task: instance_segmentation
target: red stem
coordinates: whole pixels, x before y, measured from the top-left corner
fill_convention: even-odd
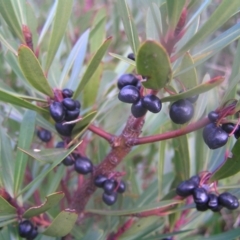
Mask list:
[[[106,132],[102,129],[98,127],[95,127],[97,126],[91,124],[90,126],[89,124],[88,130],[89,130],[103,138],[109,142],[112,142],[112,140],[114,136],[115,135],[109,134],[111,133]]]
[[[132,143],[133,145],[137,145],[155,142],[177,137],[181,136],[186,134],[197,130],[203,127],[209,123],[210,122],[208,118],[204,118],[194,123],[192,123],[185,127],[180,129],[164,133],[151,136],[143,137],[136,139],[129,139],[129,143]]]

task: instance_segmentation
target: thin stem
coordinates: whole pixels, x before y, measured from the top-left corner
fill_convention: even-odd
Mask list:
[[[135,145],[139,145],[142,144],[151,143],[164,140],[181,136],[197,130],[203,127],[209,123],[210,122],[208,118],[204,118],[194,123],[192,123],[185,127],[177,130],[171,131],[161,134],[154,135],[152,136],[143,137],[136,139],[129,139],[129,142],[132,142],[134,146]]]
[[[91,125],[88,126],[88,130],[92,131],[94,133],[103,138],[109,142],[111,142],[114,136],[114,135],[111,134],[98,127],[95,127],[97,126],[91,124]]]

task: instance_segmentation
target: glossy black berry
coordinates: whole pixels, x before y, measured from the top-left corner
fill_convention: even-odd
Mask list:
[[[110,206],[114,204],[117,200],[117,193],[115,192],[110,193],[112,194],[108,194],[104,192],[102,196],[102,199],[104,203]]]
[[[123,102],[128,103],[137,103],[140,99],[140,94],[138,89],[134,86],[129,85],[124,87],[120,90],[120,91],[118,95],[118,99]]]
[[[135,57],[134,53],[129,53],[127,57],[132,60],[135,61]]]
[[[83,157],[79,157],[81,158],[77,158],[75,161],[74,168],[75,166],[75,171],[79,173],[80,174],[84,174],[84,175],[89,173],[93,171],[93,165],[89,158]]]
[[[203,130],[203,137],[204,141],[210,149],[215,149],[219,148],[223,146],[227,143],[228,139],[228,134],[220,127],[219,127],[214,123],[209,123]]]
[[[222,123],[222,128],[225,132],[229,134],[234,130],[235,126],[233,123],[224,123],[223,125]]]
[[[221,210],[222,206],[219,204],[218,197],[214,194],[208,194],[209,199],[208,204],[208,208],[212,210],[213,212],[217,212]]]
[[[199,96],[200,95],[196,95],[192,96],[185,99],[191,102],[191,103],[195,103],[197,100]]]
[[[206,202],[205,204],[199,204],[201,205],[197,204],[196,205],[196,209],[199,211],[207,211],[208,210],[208,206]]]
[[[80,109],[81,107],[81,105],[79,101],[77,100],[75,100],[75,104],[76,108]]]
[[[25,220],[23,221],[19,224],[18,229],[19,236],[25,238],[29,238],[29,237],[31,234],[34,228],[33,224],[28,220]]]
[[[191,102],[190,102],[186,100],[182,99],[173,103],[170,108],[170,117],[173,122],[177,124],[183,124],[187,122],[193,117],[194,113],[194,108]]]
[[[74,161],[71,155],[68,156],[62,161],[63,165],[68,166],[70,166],[74,164]]]
[[[98,175],[95,179],[94,182],[95,186],[101,188],[103,188],[105,182],[108,178],[106,176],[102,175]]]
[[[78,118],[80,111],[78,108],[76,109],[71,111],[69,110],[66,111],[65,120],[68,121],[76,120]]]
[[[193,176],[188,180],[194,183],[194,185],[195,183],[197,188],[200,182],[200,177],[197,175]]]
[[[156,96],[152,94],[149,94],[145,96],[142,99],[142,103],[143,107],[144,107],[148,110],[153,113],[157,113],[160,112],[161,108],[162,108],[162,104],[160,99]]]
[[[118,186],[117,191],[119,193],[124,193],[126,190],[126,185],[124,181],[120,181],[120,182]]]
[[[65,114],[65,110],[61,102],[53,102],[52,104],[51,102],[49,109],[51,117],[56,121],[54,122],[62,122],[64,120]]]
[[[63,136],[71,136],[71,133],[74,126],[74,124],[67,124],[63,125],[62,123],[56,123],[55,126],[56,129],[59,134]]]
[[[193,196],[194,202],[198,205],[203,205],[207,204],[207,203],[209,199],[207,191],[203,188],[195,188],[193,191]]]
[[[137,77],[136,79],[136,76],[132,74],[123,74],[123,76],[122,74],[118,80],[117,85],[120,90],[124,87],[129,85],[136,86],[137,86],[137,85],[139,81]]]
[[[68,110],[75,110],[76,106],[76,104],[75,100],[74,100],[70,98],[66,98],[64,99],[63,99],[62,103],[64,107]]]
[[[144,106],[143,108],[142,99],[140,99],[137,103],[133,104],[132,104],[131,108],[131,112],[134,117],[137,118],[143,117],[147,112],[147,110]]]
[[[37,237],[38,233],[38,230],[36,226],[32,231],[27,239],[28,240],[32,240]]]
[[[237,140],[240,136],[240,127],[239,124],[234,133],[234,135]]]
[[[142,85],[140,81],[139,80],[136,86],[136,87],[140,92]]]
[[[116,187],[117,184],[115,180],[113,179],[107,179],[104,183],[104,184],[103,188],[105,193],[110,194],[113,192]]]
[[[68,88],[64,89],[63,88],[62,93],[64,98],[71,98],[72,97],[74,92],[70,89],[66,89]]]
[[[49,142],[51,140],[52,136],[51,132],[45,129],[41,129],[37,131],[37,135],[40,140],[44,142]]]
[[[64,148],[65,145],[64,142],[60,141],[62,142],[58,142],[55,147],[58,148]]]
[[[195,181],[187,180],[182,182],[177,186],[176,191],[177,195],[184,197],[190,196],[193,192],[194,189],[198,187],[198,185]]]
[[[212,122],[216,122],[218,120],[219,116],[219,114],[217,112],[213,111],[212,111],[208,113],[208,119]]]
[[[219,202],[222,206],[228,208],[226,209],[232,210],[237,209],[239,206],[239,202],[237,198],[231,194],[227,192],[225,192],[223,193],[218,196],[218,200]]]

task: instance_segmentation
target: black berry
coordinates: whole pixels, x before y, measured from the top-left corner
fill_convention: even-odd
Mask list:
[[[34,228],[33,224],[28,220],[25,220],[23,221],[19,224],[18,229],[19,236],[24,238],[28,238],[30,237],[32,232]]]
[[[71,133],[74,126],[74,124],[67,124],[63,125],[62,123],[56,123],[55,126],[56,129],[59,134],[63,136],[71,136]]]
[[[228,209],[233,210],[238,208],[239,206],[239,202],[237,198],[231,194],[227,192],[225,192],[223,193],[218,196],[218,200],[220,204]]]
[[[135,57],[134,53],[129,53],[127,57],[132,60],[135,61]]]
[[[74,100],[70,98],[67,98],[63,99],[62,103],[64,107],[66,107],[67,110],[75,110],[76,106],[76,104],[75,100]]]
[[[117,200],[117,193],[115,192],[110,193],[112,194],[108,194],[104,192],[102,196],[102,199],[104,203],[110,206],[114,204]]]
[[[65,115],[65,111],[63,107],[62,103],[58,102],[54,102],[50,104],[50,113],[52,117],[55,121],[56,122],[62,122],[64,119]]]
[[[221,210],[222,206],[219,204],[218,197],[214,194],[210,194],[208,195],[209,199],[208,204],[208,208],[212,210],[213,212],[217,212]]]
[[[222,123],[222,128],[225,132],[229,134],[234,130],[235,126],[233,123],[224,123],[223,125]]]
[[[93,171],[93,165],[89,158],[84,157],[80,157],[75,160],[74,168],[75,166],[75,171],[79,173],[80,174],[84,174],[84,175],[89,173]]]
[[[203,205],[207,204],[207,203],[209,199],[207,191],[203,188],[195,188],[193,191],[193,196],[194,202],[198,205]]]
[[[170,117],[173,122],[177,124],[183,124],[189,121],[193,116],[194,112],[194,108],[191,102],[190,102],[186,100],[182,99],[183,100],[179,100],[173,103],[170,108]]]
[[[117,85],[120,90],[124,87],[129,85],[136,86],[137,86],[138,82],[139,82],[138,78],[134,77],[136,76],[132,74],[123,74],[123,76],[122,74],[118,80]]]
[[[105,182],[108,178],[106,176],[102,175],[98,175],[95,179],[94,182],[95,186],[101,188],[103,188]]]
[[[185,197],[190,196],[193,192],[194,189],[198,187],[198,185],[195,181],[187,180],[185,181],[184,181],[179,184],[176,189],[176,193],[180,196]]]
[[[132,104],[131,108],[131,112],[134,117],[137,118],[143,117],[147,112],[147,109],[143,107],[142,100],[141,98],[137,103],[133,104]]]
[[[139,80],[136,86],[136,87],[140,92],[142,85],[140,81]]]
[[[117,189],[117,192],[120,193],[124,193],[126,189],[126,185],[124,181],[120,181],[119,185]]]
[[[144,107],[148,110],[153,113],[157,113],[160,112],[161,108],[162,108],[162,104],[160,99],[156,96],[152,94],[151,94],[144,96],[142,99],[142,103],[143,107]]]
[[[118,95],[118,99],[123,102],[128,103],[136,103],[138,102],[140,98],[140,94],[138,89],[134,86],[129,85],[124,87],[120,90],[120,91]]]
[[[51,132],[45,129],[41,129],[37,131],[37,135],[41,141],[45,142],[49,142],[51,140],[52,136]]]
[[[75,104],[76,108],[80,109],[81,107],[81,105],[79,101],[77,100],[75,100]]]
[[[237,140],[240,136],[240,127],[239,124],[234,133],[234,135]]]
[[[104,183],[103,188],[105,193],[110,194],[113,192],[116,186],[117,185],[115,180],[113,179],[107,179]]]
[[[28,238],[26,239],[28,240],[32,240],[37,237],[38,233],[38,230],[36,226],[32,231]]]
[[[65,120],[67,121],[71,121],[77,119],[79,115],[80,111],[77,107],[76,109],[71,111],[69,110],[66,111]]]
[[[217,112],[213,111],[212,111],[208,113],[208,119],[212,122],[216,122],[218,120],[219,116],[219,114]]]
[[[219,127],[214,123],[209,123],[203,130],[203,137],[204,141],[208,146],[211,149],[215,149],[219,148],[223,146],[227,143],[228,139],[228,134],[220,127]]]
[[[200,177],[197,175],[193,176],[188,180],[194,183],[194,185],[195,183],[197,188],[200,182]]]
[[[191,103],[195,103],[197,100],[199,96],[200,95],[196,95],[192,96],[185,99],[191,102]]]
[[[64,98],[71,98],[72,97],[74,92],[70,89],[66,89],[68,88],[64,89],[63,88],[62,93]]]
[[[62,162],[65,166],[70,166],[74,164],[74,161],[71,155],[70,155],[66,157]]]

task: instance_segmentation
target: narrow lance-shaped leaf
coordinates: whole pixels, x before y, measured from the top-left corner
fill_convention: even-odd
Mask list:
[[[201,84],[193,88],[192,89],[179,94],[174,95],[166,97],[161,99],[162,102],[175,101],[181,99],[182,99],[199,94],[203,93],[210,90],[211,89],[219,85],[224,81],[224,77],[220,76],[212,79],[207,82]]]
[[[62,237],[67,235],[72,229],[73,228],[78,217],[78,214],[73,210],[68,209],[70,210],[65,210],[59,213],[48,228],[42,233],[45,235],[55,237]]]
[[[7,202],[4,198],[0,196],[0,216],[5,216],[5,215],[17,213],[17,209]]]
[[[115,58],[125,62],[132,65],[132,66],[136,66],[136,65],[135,61],[132,60],[126,57],[113,53],[110,53],[108,54]]]
[[[165,86],[167,84],[168,84],[172,77],[172,73],[170,61],[168,54],[161,44],[160,45],[157,41],[147,40],[141,45],[137,54],[136,64],[138,73],[146,77],[147,79],[146,81],[142,83],[144,87],[155,90],[159,90]]]
[[[25,112],[20,128],[20,131],[18,143],[18,147],[23,148],[30,148],[32,141],[35,129],[36,113],[32,111],[29,110]],[[24,175],[26,168],[28,157],[28,156],[19,150],[17,152],[15,165],[14,178],[14,193],[17,194],[19,189],[20,189],[24,178]]]
[[[51,34],[50,38],[50,42],[48,48],[48,53],[45,68],[47,72],[49,68],[50,67],[58,48],[66,30],[67,24],[71,15],[73,3],[73,0],[70,0],[66,1],[58,1],[58,3],[55,16]]]
[[[134,23],[128,6],[126,0],[117,0],[117,6],[118,10],[123,22],[124,28],[125,31],[129,42],[131,46],[134,53],[136,54],[138,50],[139,46],[139,40],[135,24]]]
[[[186,0],[168,0],[166,1],[168,13],[168,18],[169,24],[171,28],[171,30],[174,30],[180,18],[182,10],[185,4]]]
[[[221,167],[214,172],[210,179],[211,182],[214,181],[226,178],[234,175],[240,171],[240,139],[238,139],[238,140],[235,144],[232,150],[232,157],[228,157]]]
[[[0,88],[0,101],[1,101],[22,107],[44,114],[48,114],[48,111],[33,104],[32,104],[25,100],[20,98],[18,95],[14,95],[14,93],[10,93],[9,91],[6,91]]]
[[[24,218],[31,218],[31,217],[39,215],[47,211],[53,207],[63,198],[65,194],[62,192],[59,192],[46,196],[46,201],[42,204],[41,205],[32,207],[27,210],[26,211],[23,215]]]
[[[50,97],[54,97],[53,92],[45,76],[38,60],[30,48],[24,45],[21,45],[18,51],[18,57],[20,66],[25,77],[32,86],[39,91],[49,96]]]
[[[82,78],[80,83],[77,88],[74,94],[73,98],[76,99],[85,86],[97,69],[111,42],[112,38],[113,37],[108,37],[110,38],[106,39],[104,43],[103,43],[95,54],[90,61],[90,62]]]
[[[20,23],[17,18],[16,14],[14,11],[11,1],[1,0],[0,1],[0,12],[2,16],[8,25],[11,29],[14,34],[23,42],[24,42],[24,38],[23,37]]]

